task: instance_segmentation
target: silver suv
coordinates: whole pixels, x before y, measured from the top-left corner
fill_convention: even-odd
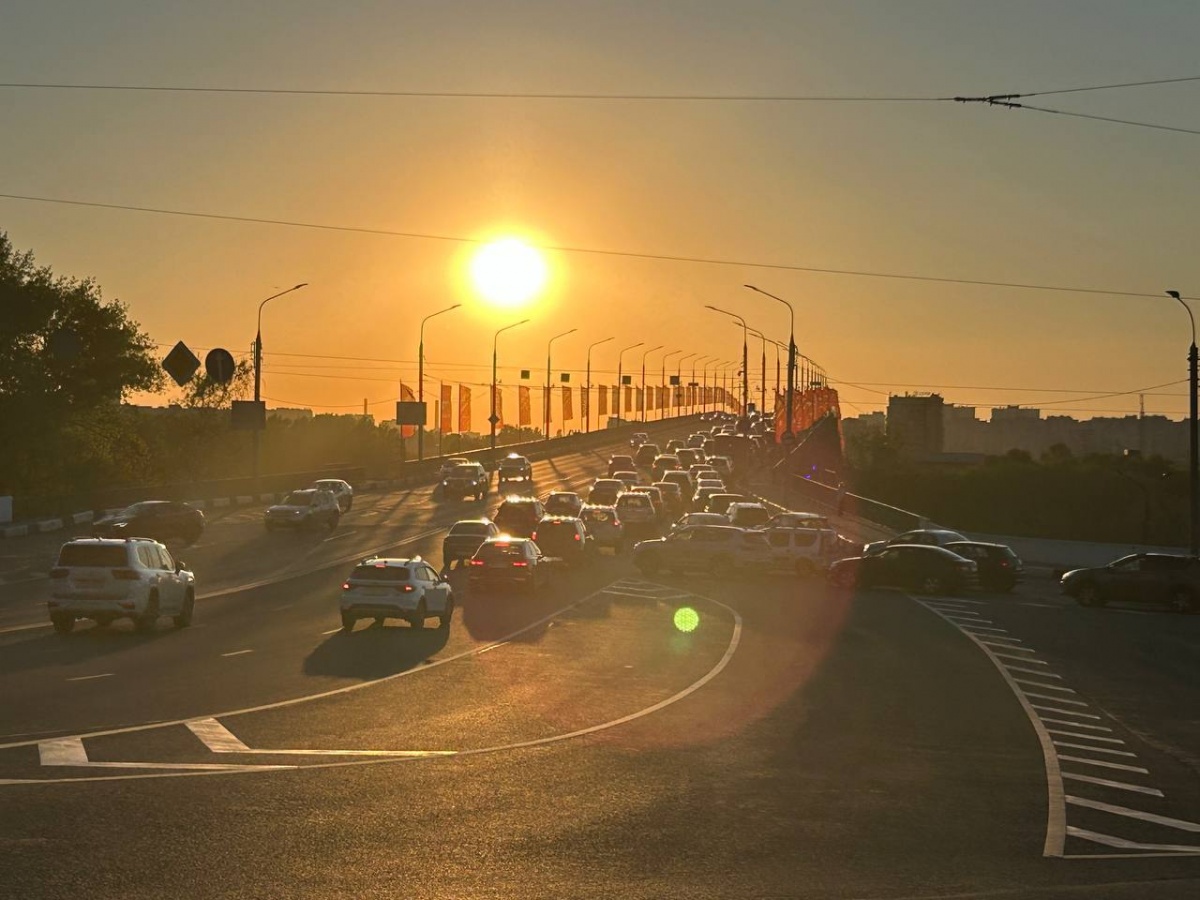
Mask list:
[[[56,565],[50,572],[51,596],[48,605],[51,623],[57,633],[66,634],[71,632],[77,619],[91,619],[99,626],[106,626],[118,618],[130,618],[139,632],[151,631],[161,615],[171,615],[177,629],[191,625],[195,600],[195,577],[183,562],[174,560],[164,544],[145,538],[108,539],[88,538],[72,540],[61,547]]]

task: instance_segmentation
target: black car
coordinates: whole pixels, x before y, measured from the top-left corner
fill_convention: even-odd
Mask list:
[[[449,469],[443,478],[441,484],[443,496],[448,499],[460,499],[466,496],[470,496],[477,500],[483,499],[487,495],[490,479],[489,474],[479,462],[467,462]]]
[[[546,513],[540,501],[533,497],[514,496],[504,499],[493,520],[502,533],[511,536],[528,538],[536,528],[537,524]]]
[[[442,555],[443,561],[443,571],[449,570],[453,563],[461,563],[472,558],[484,541],[499,534],[498,527],[487,518],[457,521],[449,530],[443,541]]]
[[[648,468],[652,466],[655,460],[660,455],[660,450],[657,444],[651,443],[643,443],[636,451],[633,456],[634,462],[641,467]]]
[[[183,503],[174,501],[142,501],[94,522],[92,529],[93,536],[109,538],[134,537],[150,538],[160,542],[175,538],[192,544],[201,536],[205,528],[205,518],[202,512]]]
[[[1072,597],[1082,606],[1103,606],[1110,602],[1163,603],[1175,611],[1183,613],[1200,611],[1200,558],[1182,555],[1144,553],[1123,557],[1103,567],[1072,570],[1062,576],[1060,585],[1063,593]]]
[[[982,588],[1007,592],[1012,590],[1023,576],[1023,564],[1015,552],[1007,546],[995,543],[967,541],[947,543],[944,548],[965,558],[976,562],[979,582]]]
[[[516,482],[529,489],[533,484],[533,474],[532,463],[526,457],[515,454],[511,454],[500,461],[497,471],[498,487],[502,489],[510,489]]]
[[[548,494],[543,503],[547,515],[577,517],[583,505],[583,499],[575,492],[558,491]]]
[[[501,536],[484,542],[469,562],[468,571],[468,583],[472,592],[503,586],[517,587],[534,595],[547,581],[549,570],[545,562],[546,557],[536,543],[530,539]]]
[[[902,588],[929,594],[964,591],[976,587],[978,580],[976,564],[944,548],[930,545],[891,545],[878,554],[842,559],[833,563],[829,571],[829,579],[838,586],[863,588],[889,586]]]
[[[569,564],[577,564],[589,562],[594,552],[594,542],[588,534],[582,521],[578,517],[564,516],[546,516],[538,524],[531,538],[546,556],[558,558]]]
[[[610,478],[614,477],[615,473],[621,471],[636,471],[637,466],[632,455],[624,454],[618,454],[611,457],[607,468],[607,476]]]
[[[864,545],[863,555],[873,555],[881,552],[889,546],[918,544],[936,546],[944,546],[950,543],[964,543],[969,542],[967,538],[961,534],[950,530],[937,528],[921,528],[905,532],[887,540],[870,542]]]

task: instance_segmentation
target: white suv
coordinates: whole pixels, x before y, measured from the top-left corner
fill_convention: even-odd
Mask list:
[[[72,540],[61,547],[56,565],[50,572],[52,599],[47,602],[51,621],[58,634],[70,634],[77,619],[91,619],[99,626],[105,626],[119,618],[131,618],[139,632],[151,631],[161,615],[171,615],[177,629],[191,625],[195,600],[195,577],[182,562],[174,560],[165,546],[154,540],[142,538],[112,539],[88,538]]]
[[[423,628],[426,617],[438,616],[440,628],[448,628],[453,614],[454,600],[450,584],[434,570],[431,565],[418,556],[411,559],[393,558],[373,558],[365,560],[352,571],[343,585],[339,604],[343,630],[352,631],[358,618],[373,618],[380,626],[386,618],[405,619],[413,628]]]

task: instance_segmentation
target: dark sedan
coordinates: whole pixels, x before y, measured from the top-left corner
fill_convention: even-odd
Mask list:
[[[1110,602],[1125,602],[1163,604],[1177,612],[1186,613],[1200,611],[1200,558],[1182,555],[1147,553],[1126,556],[1103,567],[1078,569],[1065,573],[1061,579],[1061,591],[1085,606],[1103,606]]]
[[[546,584],[549,571],[544,554],[532,540],[502,536],[486,540],[469,562],[468,583],[472,593],[498,587],[515,587],[534,595]]]
[[[1012,549],[1005,545],[995,543],[967,541],[947,543],[944,548],[976,563],[980,586],[985,589],[1009,592],[1019,583],[1023,576],[1023,563]]]
[[[202,512],[183,503],[174,501],[142,501],[93,523],[93,536],[109,538],[135,537],[150,538],[163,543],[173,538],[192,544],[202,535],[205,527],[205,518]]]
[[[975,588],[978,583],[977,564],[941,547],[929,545],[893,545],[876,554],[837,560],[829,569],[829,579],[840,587],[898,587],[926,594],[953,593]]]

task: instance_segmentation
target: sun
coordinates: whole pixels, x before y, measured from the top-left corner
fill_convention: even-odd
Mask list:
[[[481,296],[498,307],[515,308],[523,306],[539,294],[547,281],[548,269],[545,260],[537,249],[516,238],[506,238],[483,245],[470,261],[470,275],[475,288]]]

